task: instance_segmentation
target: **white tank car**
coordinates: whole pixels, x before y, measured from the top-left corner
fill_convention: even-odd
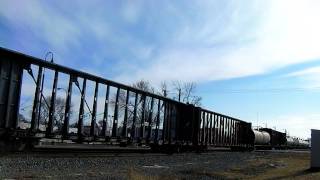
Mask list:
[[[270,140],[271,138],[269,133],[264,131],[253,130],[255,138],[254,143],[257,145],[265,145],[270,144]]]

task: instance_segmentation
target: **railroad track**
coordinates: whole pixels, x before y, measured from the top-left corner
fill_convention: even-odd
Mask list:
[[[132,147],[124,147],[110,146],[100,145],[76,144],[68,145],[65,144],[61,145],[37,145],[33,148],[31,153],[52,154],[54,153],[59,154],[110,154],[114,155],[127,154],[143,154],[152,153],[151,148],[147,147],[140,147],[136,146]]]
[[[310,150],[308,149],[291,149],[287,150],[255,150],[255,152],[264,152],[279,153],[310,153]]]
[[[129,147],[109,146],[104,145],[100,144],[90,144],[92,145],[84,144],[61,144],[59,145],[55,144],[53,145],[36,145],[31,151],[23,152],[19,152],[11,153],[11,155],[28,155],[41,157],[45,156],[56,157],[126,157],[149,156],[168,156],[174,152],[155,152],[149,147],[133,146]],[[205,151],[197,152],[203,154],[217,152],[225,152],[230,151],[230,148],[222,148],[210,148]],[[185,153],[173,153],[178,156],[187,153],[196,153],[193,151],[189,151]]]

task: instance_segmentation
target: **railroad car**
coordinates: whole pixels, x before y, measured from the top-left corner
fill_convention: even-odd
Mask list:
[[[254,139],[255,148],[257,149],[261,149],[266,148],[271,146],[270,142],[271,138],[270,134],[268,132],[256,130],[253,130],[255,138]]]
[[[288,136],[284,133],[268,128],[261,128],[259,129],[253,129],[254,135],[254,141],[255,149],[302,149],[309,148],[309,142],[300,138],[299,138]]]
[[[305,149],[309,148],[310,144],[309,146],[309,141],[301,139],[301,138],[287,136],[286,140],[287,138],[286,147],[289,149]]]
[[[251,123],[206,109],[185,103],[116,82],[40,59],[6,49],[0,47],[0,151],[4,149],[12,150],[21,149],[19,145],[32,148],[43,140],[54,142],[70,142],[85,145],[97,143],[107,145],[114,145],[125,146],[129,145],[148,146],[155,150],[175,151],[186,150],[203,150],[213,147],[226,147],[235,150],[254,150],[254,145],[263,147],[280,148],[284,146],[293,147],[305,147],[305,142],[300,139],[292,138],[286,138],[285,134],[271,129],[252,130]],[[65,87],[64,111],[59,113],[60,118],[57,117],[56,107],[57,103],[57,91],[63,89],[59,86]],[[28,93],[33,95],[28,106],[20,107],[21,94],[30,85],[34,87]],[[51,92],[50,98],[45,97],[43,93],[44,89]],[[41,116],[44,107],[48,111],[46,119]],[[20,118],[25,114],[30,114],[31,111],[31,118]],[[78,103],[73,107],[72,103],[76,97]],[[27,107],[31,107],[27,112],[20,112]],[[88,103],[87,99],[93,99],[92,103]],[[50,77],[51,81],[45,81]],[[101,97],[101,91],[105,95]]]
[[[27,144],[32,148],[43,140],[56,142],[70,142],[85,145],[97,143],[101,144],[126,146],[131,145],[148,146],[156,150],[180,151],[182,149],[202,150],[212,147],[227,147],[235,150],[252,149],[254,137],[250,123],[239,119],[181,102],[150,92],[139,89],[84,72],[73,69],[7,49],[0,48],[0,149],[22,149],[16,146]],[[63,96],[65,100],[62,105],[64,108],[63,112],[59,112],[61,118],[57,118],[57,97],[62,97],[57,92],[64,88],[66,92]],[[20,107],[21,95],[31,85],[30,93],[33,95],[27,104]],[[45,107],[47,111],[47,117],[43,119],[41,115]],[[49,92],[50,99],[43,94],[44,89]],[[19,118],[28,114],[28,118]],[[21,112],[28,107],[27,111]],[[88,102],[88,98],[93,100]],[[75,101],[79,103],[72,104]]]

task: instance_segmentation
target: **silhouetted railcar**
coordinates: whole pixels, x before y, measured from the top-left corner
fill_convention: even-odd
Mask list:
[[[182,103],[166,97],[112,81],[83,72],[6,49],[0,47],[0,144],[9,149],[17,149],[16,145],[21,143],[36,144],[43,138],[55,140],[70,140],[76,143],[95,142],[110,144],[133,144],[150,146],[154,148],[175,150],[184,149],[205,149],[209,147],[227,147],[237,150],[252,149],[254,144],[254,135],[251,129],[251,123],[247,122],[225,115],[188,104]],[[21,92],[28,87],[28,94],[33,94],[29,105],[31,114],[30,118],[20,118],[22,114],[20,107]],[[59,111],[59,119],[56,110],[58,90],[65,89],[62,98],[65,98],[63,111]],[[43,93],[44,89],[51,92],[50,98],[46,98]],[[43,118],[41,114],[43,108],[47,108],[47,117]],[[72,105],[75,98],[77,103]],[[93,100],[88,103],[88,99]]]
[[[280,149],[285,147],[287,139],[286,141],[286,133],[284,133],[268,128],[262,128],[259,130],[264,131],[269,133],[271,138],[270,139],[270,144],[272,148],[276,148]]]

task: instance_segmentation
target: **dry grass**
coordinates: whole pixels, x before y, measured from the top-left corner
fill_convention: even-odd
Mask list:
[[[309,154],[298,154],[288,155],[282,154],[284,155],[272,158],[266,158],[262,156],[258,159],[248,161],[244,167],[235,167],[225,172],[215,173],[213,175],[228,179],[256,179],[260,180],[275,179],[306,179],[320,179],[320,172],[311,172],[309,169],[310,163],[310,159]]]
[[[128,179],[133,180],[171,180],[178,179],[177,177],[171,176],[149,176],[145,175],[141,172],[139,172],[139,171],[132,168],[128,170]]]
[[[131,168],[131,169],[128,170],[128,179],[133,180],[153,180],[153,178],[149,176],[146,176],[141,173],[140,173],[137,171]]]
[[[285,180],[316,179],[320,179],[320,172],[313,172],[309,171],[310,161],[310,155],[307,153],[294,153],[292,154],[280,154],[276,155],[268,156],[261,155],[254,159],[243,162],[242,167],[235,167],[231,168],[226,171],[222,172],[211,172],[199,170],[190,170],[183,174],[189,174],[190,176],[201,177],[208,177],[222,179],[246,179],[262,180],[281,179]],[[135,180],[154,180],[177,179],[182,179],[176,176],[148,176],[138,170],[130,169],[128,172],[128,179]]]
[[[161,178],[157,176],[149,176],[145,175],[137,170],[136,170],[132,168],[128,170],[128,179],[133,180],[158,180],[162,179],[160,180],[167,179],[173,179],[171,178],[163,178],[163,177]]]

